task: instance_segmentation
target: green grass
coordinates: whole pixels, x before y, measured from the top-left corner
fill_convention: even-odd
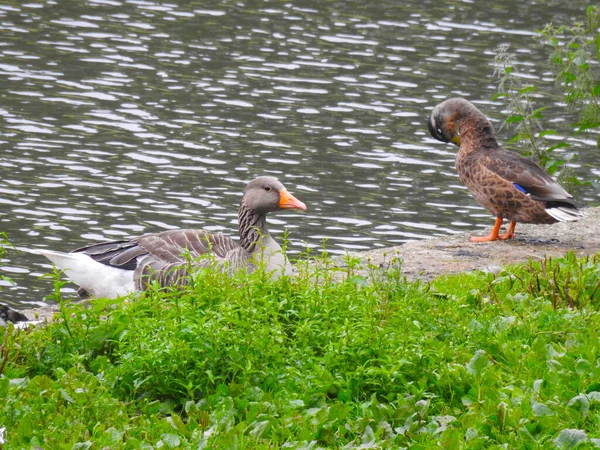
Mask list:
[[[473,273],[442,277],[429,284],[406,282],[395,268],[386,273],[372,267],[368,279],[357,274],[356,261],[348,260],[346,281],[335,281],[332,265],[325,261],[317,270],[304,267],[297,278],[272,282],[262,273],[228,276],[207,270],[197,274],[189,287],[165,293],[155,289],[123,301],[96,300],[90,304],[61,303],[63,311],[53,324],[22,332],[8,327],[0,356],[5,363],[0,381],[0,430],[4,426],[4,449],[41,447],[45,449],[196,448],[474,448],[594,448],[600,445],[600,315],[600,258],[577,259],[572,254],[565,258],[512,267],[498,275]]]

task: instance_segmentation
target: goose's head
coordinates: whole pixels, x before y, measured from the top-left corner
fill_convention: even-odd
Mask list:
[[[306,205],[290,194],[281,182],[276,178],[268,176],[262,176],[253,180],[247,185],[242,198],[242,205],[246,208],[255,211],[260,214],[264,214],[284,209],[289,209],[306,210]]]

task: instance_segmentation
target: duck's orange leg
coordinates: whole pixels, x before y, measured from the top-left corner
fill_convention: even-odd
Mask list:
[[[470,240],[472,242],[488,242],[493,241],[498,239],[499,231],[503,221],[503,217],[497,217],[496,220],[495,224],[490,234],[487,236],[482,237],[476,236],[471,237]]]
[[[515,233],[514,232],[516,224],[516,221],[512,220],[514,221],[511,221],[509,226],[507,230],[504,234],[498,236],[498,239],[502,240],[506,240],[511,239],[515,237]]]

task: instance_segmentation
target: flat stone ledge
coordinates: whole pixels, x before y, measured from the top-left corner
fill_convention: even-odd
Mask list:
[[[505,266],[534,259],[542,260],[546,257],[562,256],[573,250],[577,256],[600,254],[600,207],[584,209],[584,218],[578,222],[562,223],[547,225],[517,224],[515,239],[482,243],[473,243],[468,239],[473,235],[486,235],[481,232],[473,232],[409,242],[399,246],[362,252],[352,254],[361,257],[363,261],[384,267],[389,264],[391,258],[398,257],[403,260],[402,271],[410,280],[419,279],[429,281],[439,275],[473,270],[496,271]],[[493,218],[490,216],[490,226],[488,232],[493,227]]]

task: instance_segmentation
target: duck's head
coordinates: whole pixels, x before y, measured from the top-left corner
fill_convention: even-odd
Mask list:
[[[478,116],[484,118],[488,123],[491,126],[483,114],[470,102],[462,98],[450,98],[439,104],[433,109],[429,117],[428,124],[428,128],[431,136],[440,141],[445,142],[451,142],[458,146],[461,145],[460,131],[459,129],[460,121],[470,116]]]

